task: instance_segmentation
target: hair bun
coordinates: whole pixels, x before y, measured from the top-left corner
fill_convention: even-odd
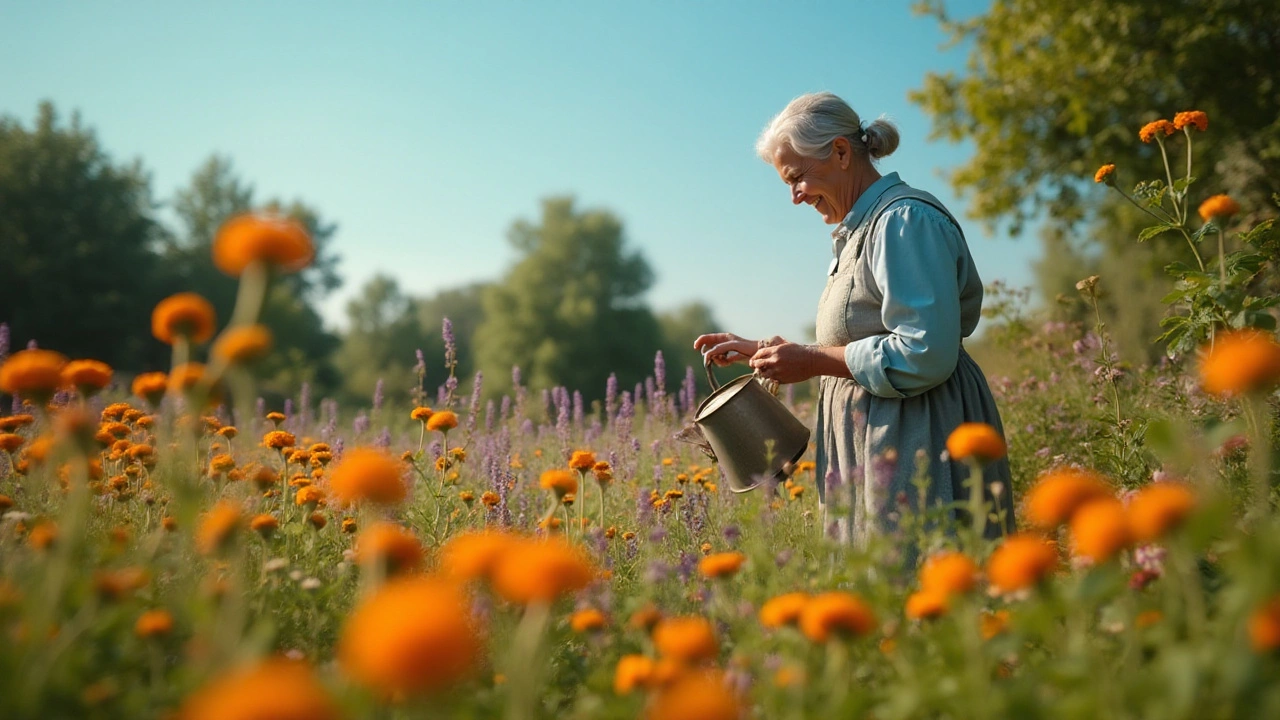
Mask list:
[[[894,124],[882,116],[864,128],[865,144],[870,157],[878,159],[892,154],[899,145],[899,132]]]

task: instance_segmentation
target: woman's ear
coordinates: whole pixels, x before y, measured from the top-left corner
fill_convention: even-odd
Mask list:
[[[848,170],[852,159],[851,146],[847,138],[843,137],[838,137],[834,139],[832,146],[832,151],[836,158],[842,170]]]

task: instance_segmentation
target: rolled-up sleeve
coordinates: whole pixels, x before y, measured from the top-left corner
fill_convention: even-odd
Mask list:
[[[907,202],[883,215],[868,244],[870,267],[883,296],[881,315],[886,332],[849,343],[845,349],[845,360],[855,381],[879,397],[903,398],[920,394],[944,382],[955,371],[961,340],[958,264],[961,242],[959,232],[948,218],[934,208]]]

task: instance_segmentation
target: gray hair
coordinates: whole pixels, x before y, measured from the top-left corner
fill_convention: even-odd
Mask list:
[[[803,95],[794,99],[769,122],[757,141],[756,153],[770,164],[779,147],[788,146],[802,156],[825,160],[830,155],[834,140],[839,137],[846,137],[855,153],[871,159],[878,159],[892,154],[899,144],[899,134],[895,125],[883,116],[864,127],[858,115],[844,100],[828,91]]]

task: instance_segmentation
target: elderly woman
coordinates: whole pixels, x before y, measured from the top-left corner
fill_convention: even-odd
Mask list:
[[[912,484],[919,452],[929,461],[930,503],[968,502],[967,467],[945,456],[946,438],[963,422],[982,422],[1003,433],[998,411],[982,372],[962,347],[962,339],[972,334],[979,321],[983,288],[958,222],[934,196],[908,186],[894,173],[881,175],[873,163],[895,151],[900,138],[894,125],[881,119],[864,126],[855,110],[832,93],[816,93],[797,98],[770,122],[757,141],[757,154],[775,168],[790,190],[792,203],[811,205],[833,230],[833,257],[817,312],[815,345],[796,344],[777,337],[756,342],[726,332],[701,335],[693,345],[719,366],[746,360],[759,376],[788,384],[820,377],[816,433],[819,501],[828,502],[826,483],[836,479],[852,493],[852,540],[862,546],[870,536],[892,528],[896,505],[904,498],[914,506],[918,494]],[[1003,514],[1006,528],[1013,524],[1009,466],[1003,459],[986,467],[983,493]],[[1000,523],[987,523],[988,534],[1000,534]]]

